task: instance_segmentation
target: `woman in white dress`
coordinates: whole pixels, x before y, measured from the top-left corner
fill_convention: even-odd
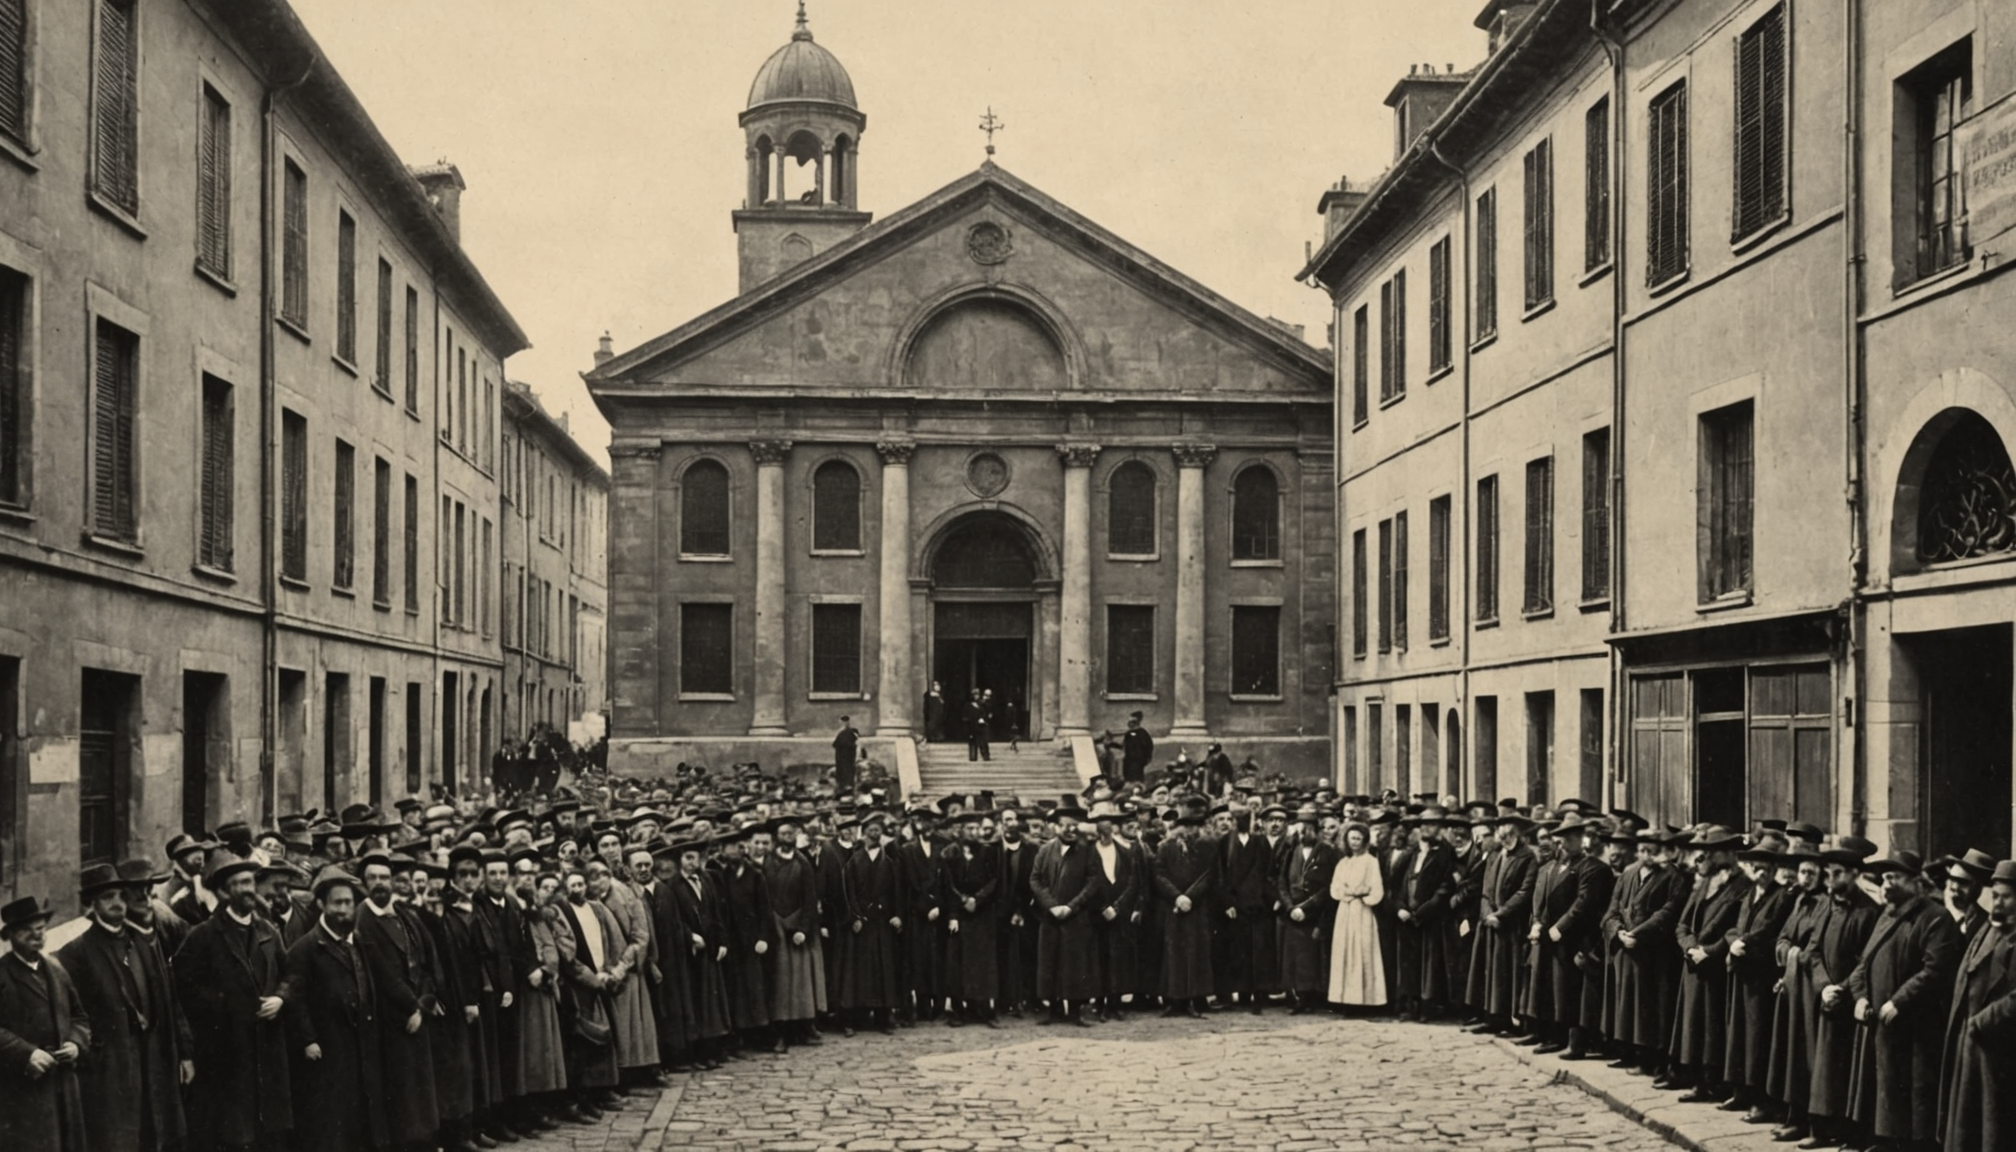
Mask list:
[[[1337,903],[1332,938],[1329,1001],[1346,1006],[1381,1006],[1388,1002],[1378,928],[1372,908],[1385,898],[1379,861],[1369,850],[1369,832],[1363,825],[1352,823],[1343,829],[1344,852],[1333,872],[1329,893]]]

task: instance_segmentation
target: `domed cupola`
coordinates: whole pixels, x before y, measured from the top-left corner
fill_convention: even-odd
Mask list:
[[[790,41],[770,56],[759,70],[751,89],[748,106],[752,111],[771,104],[813,101],[835,104],[848,109],[857,109],[851,78],[836,56],[815,41],[801,5],[797,26]]]

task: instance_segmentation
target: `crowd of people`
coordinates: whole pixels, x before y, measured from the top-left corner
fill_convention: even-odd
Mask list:
[[[1198,1018],[1213,1010],[1319,1012],[1468,1024],[1570,1059],[1606,1058],[1699,1101],[1737,1110],[1803,1147],[2006,1149],[2016,1007],[2016,864],[1975,851],[1934,862],[1775,820],[1744,836],[1713,825],[1676,830],[1572,800],[1546,808],[1256,788],[1242,775],[1218,798],[1195,791],[1190,773],[1094,780],[1083,794],[1027,801],[984,793],[908,803],[765,776],[751,766],[720,780],[696,769],[650,785],[589,774],[531,808],[403,800],[390,815],[365,804],[174,839],[165,872],[144,858],[87,868],[78,883],[86,927],[50,951],[50,903],[25,896],[0,912],[0,1147],[69,1152],[486,1148],[603,1115],[676,1073],[783,1055],[829,1037],[926,1025],[1002,1027],[1006,1017],[1084,1029],[1142,1012]]]

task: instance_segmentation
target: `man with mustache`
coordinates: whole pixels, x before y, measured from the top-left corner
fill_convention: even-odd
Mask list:
[[[363,884],[354,876],[332,863],[317,876],[314,891],[322,912],[314,929],[288,949],[287,976],[296,993],[286,1004],[285,1019],[290,1054],[294,1059],[299,1117],[294,1145],[301,1152],[368,1152],[385,1144],[387,1133],[382,1101],[381,1024],[419,1031],[418,1013],[399,1021],[381,1021],[374,982],[356,939],[356,920]]]
[[[194,1060],[199,1073],[190,1084],[189,1113],[192,1146],[226,1149],[268,1147],[295,1126],[286,1034],[279,1016],[293,992],[286,964],[286,950],[280,935],[259,912],[255,862],[221,848],[212,851],[202,879],[205,890],[218,894],[217,912],[194,927],[171,964],[177,991],[192,1030]]]

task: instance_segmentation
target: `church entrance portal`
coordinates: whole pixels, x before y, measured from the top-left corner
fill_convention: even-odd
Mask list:
[[[972,690],[992,691],[991,739],[1004,742],[1012,732],[1026,737],[1031,732],[1034,677],[1033,648],[1037,569],[1021,524],[999,513],[977,513],[950,527],[932,562],[932,675],[943,691],[947,709],[940,730],[927,734],[936,741],[959,743],[967,739],[961,715]]]

